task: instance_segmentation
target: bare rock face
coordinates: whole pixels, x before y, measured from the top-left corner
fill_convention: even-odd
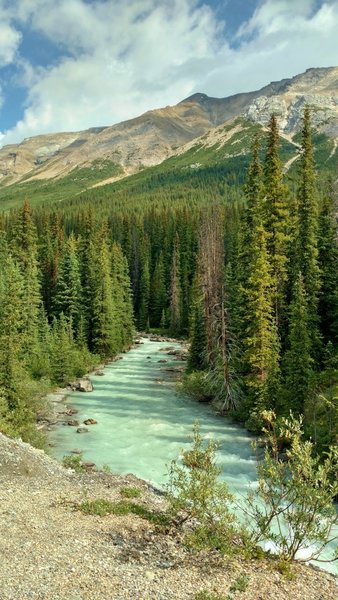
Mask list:
[[[305,105],[312,109],[312,120],[313,126],[331,137],[338,137],[338,67],[310,69],[294,78],[272,83],[261,90],[261,94],[253,100],[244,112],[244,116],[265,126],[273,112],[277,115],[279,127],[285,134],[294,134],[300,128]]]

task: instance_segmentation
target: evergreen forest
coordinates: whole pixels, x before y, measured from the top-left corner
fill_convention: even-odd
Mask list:
[[[188,366],[182,385],[184,392],[211,404],[257,434],[264,428],[264,411],[272,410],[282,417],[303,415],[305,433],[321,456],[338,441],[338,304],[337,185],[329,172],[317,172],[312,139],[310,110],[306,108],[299,140],[301,147],[297,168],[285,173],[276,117],[272,114],[267,132],[254,131],[249,163],[230,173],[222,163],[188,176],[183,169],[177,177],[165,175],[161,170],[142,173],[131,186],[119,183],[52,204],[34,204],[34,197],[0,216],[0,431],[41,445],[34,423],[44,395],[53,386],[66,384],[90,370],[97,363],[131,347],[135,331],[160,333],[190,341]]]

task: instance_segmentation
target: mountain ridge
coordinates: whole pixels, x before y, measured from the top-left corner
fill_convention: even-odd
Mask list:
[[[259,90],[237,94],[223,98],[212,98],[200,91],[174,105],[148,111],[138,117],[110,126],[94,127],[78,132],[63,132],[30,137],[17,144],[7,145],[0,149],[0,187],[5,188],[17,184],[23,185],[30,182],[61,179],[82,170],[90,171],[90,186],[84,180],[84,188],[110,183],[149,167],[156,166],[172,156],[179,155],[194,144],[203,144],[203,136],[213,136],[221,125],[228,125],[237,117],[242,117],[250,122],[265,126],[272,112],[276,113],[282,133],[291,140],[300,127],[304,105],[311,105],[315,129],[334,141],[332,152],[336,152],[338,136],[338,67],[312,68],[294,77],[271,82]]]

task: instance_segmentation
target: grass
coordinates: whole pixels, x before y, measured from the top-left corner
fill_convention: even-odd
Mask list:
[[[133,514],[155,525],[162,526],[168,525],[170,521],[166,514],[150,510],[139,504],[124,500],[117,502],[112,502],[102,498],[91,500],[85,500],[75,507],[78,510],[88,515],[95,515],[103,517],[109,514],[120,516],[125,516],[131,514]]]
[[[83,458],[82,454],[77,454],[79,455],[65,455],[62,460],[62,463],[65,468],[69,468],[74,470],[74,471],[78,473],[82,473],[86,472],[86,468],[82,465],[82,458]]]
[[[235,591],[243,592],[247,589],[249,581],[249,577],[244,573],[241,573],[237,578],[232,584],[230,587],[230,592],[237,592]]]
[[[120,489],[120,493],[123,498],[138,498],[142,495],[142,491],[139,488],[135,487],[124,487]]]

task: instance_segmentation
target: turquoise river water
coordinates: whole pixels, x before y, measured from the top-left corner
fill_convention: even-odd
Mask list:
[[[179,349],[179,345],[151,341],[145,338],[139,346],[122,355],[122,359],[108,365],[104,370],[104,376],[91,376],[94,391],[90,393],[72,392],[66,402],[79,412],[74,417],[81,423],[88,418],[95,418],[97,425],[88,426],[88,433],[77,434],[75,427],[61,425],[50,433],[51,453],[60,459],[74,448],[81,448],[84,459],[91,460],[99,467],[107,465],[114,471],[122,474],[131,473],[159,487],[166,483],[167,464],[179,456],[179,450],[190,445],[193,422],[199,421],[201,432],[206,438],[216,438],[219,443],[218,462],[222,469],[222,476],[237,495],[245,494],[249,486],[256,483],[256,457],[251,447],[252,437],[244,430],[225,418],[214,413],[208,405],[197,403],[176,393],[173,373],[165,369],[182,365],[174,356],[170,356],[163,350],[169,346]],[[337,567],[332,564],[327,566],[328,570],[338,572]]]

